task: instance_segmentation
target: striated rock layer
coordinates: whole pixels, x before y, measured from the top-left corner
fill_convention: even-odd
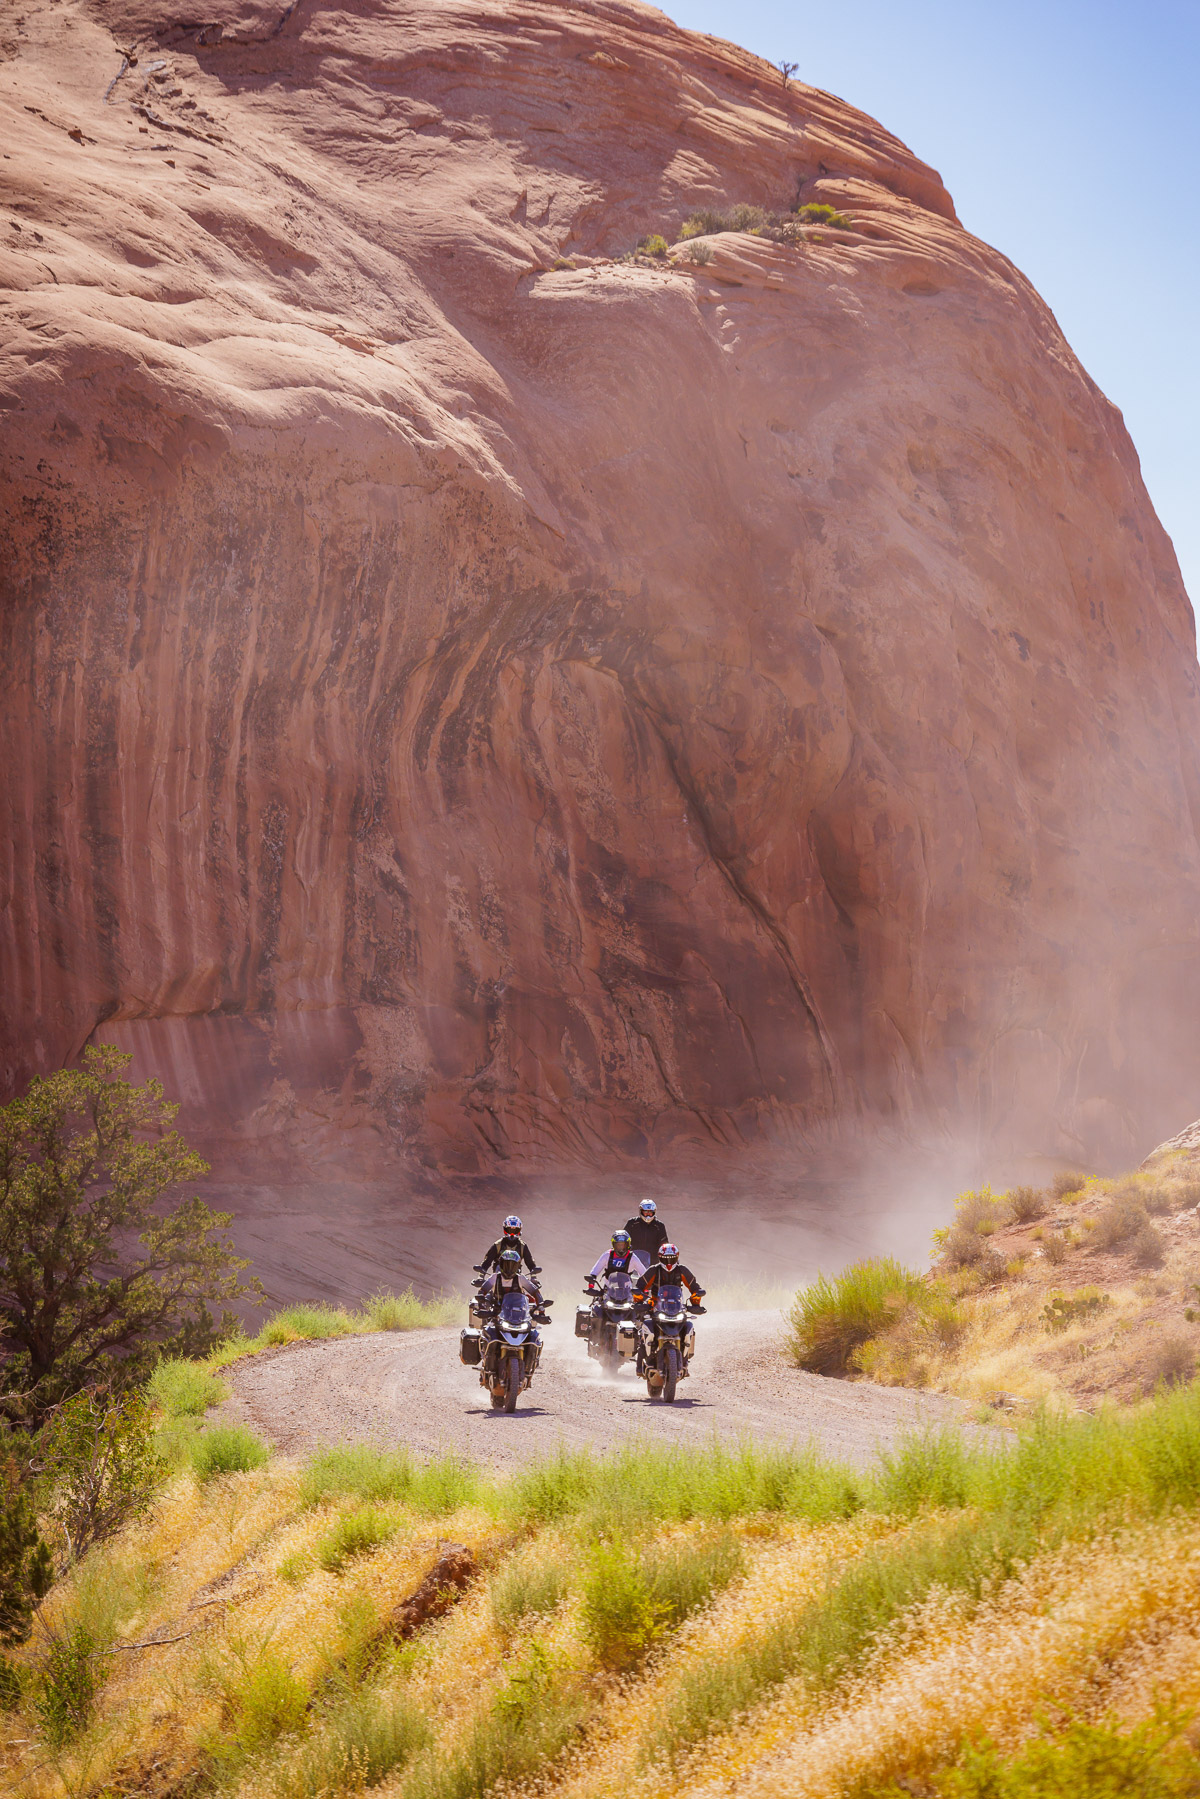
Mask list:
[[[637,4],[356,0],[340,7],[213,0],[192,16],[154,0],[62,0],[4,26],[0,393],[4,414],[2,1067],[7,1088],[74,1055],[93,1032],[128,1045],[186,1101],[189,1128],[317,1163],[482,1172],[574,1161],[682,1166],[699,1151],[946,1131],[1050,1153],[1124,1156],[1192,1113],[1200,1068],[1200,720],[1191,611],[1119,416],[1083,373],[1044,304],[1006,260],[964,231],[937,176],[868,117]],[[799,198],[837,204],[855,225],[793,243],[715,235],[708,265],[619,261],[644,232],[674,238],[691,210],[743,201],[785,210]]]

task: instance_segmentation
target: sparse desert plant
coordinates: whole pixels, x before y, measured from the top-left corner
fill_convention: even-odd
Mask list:
[[[1128,1189],[1122,1189],[1113,1193],[1098,1213],[1093,1240],[1098,1247],[1108,1249],[1126,1244],[1148,1225],[1148,1216],[1139,1196]]]
[[[399,1526],[395,1517],[373,1505],[367,1505],[340,1514],[318,1542],[315,1553],[320,1566],[327,1572],[340,1572],[347,1561],[369,1553],[391,1538]]]
[[[728,1528],[700,1538],[690,1537],[686,1541],[654,1546],[645,1551],[641,1558],[641,1568],[654,1605],[666,1627],[673,1627],[707,1603],[715,1593],[723,1590],[742,1572],[744,1564],[743,1550],[737,1536]]]
[[[796,218],[804,224],[825,226],[835,229],[844,230],[854,228],[851,219],[829,204],[810,202],[796,208]]]
[[[1178,1183],[1175,1194],[1175,1202],[1177,1209],[1183,1210],[1192,1209],[1200,1206],[1200,1180],[1189,1180]]]
[[[463,1308],[459,1295],[439,1294],[429,1299],[421,1299],[410,1286],[397,1293],[381,1291],[369,1297],[363,1304],[363,1320],[372,1331],[400,1332],[455,1322]]]
[[[1149,1268],[1160,1268],[1165,1260],[1166,1250],[1166,1243],[1160,1232],[1147,1220],[1129,1242],[1129,1252],[1137,1266]]]
[[[211,1745],[216,1763],[228,1760],[236,1767],[243,1757],[256,1755],[273,1746],[282,1737],[300,1732],[307,1722],[308,1689],[276,1649],[267,1644],[251,1645],[236,1638],[227,1645],[225,1655],[207,1666],[208,1678],[220,1701],[223,1742]]]
[[[927,1287],[921,1275],[904,1268],[891,1257],[857,1262],[830,1281],[824,1274],[798,1293],[786,1315],[788,1327],[787,1346],[797,1366],[821,1374],[843,1374],[849,1369],[855,1350],[895,1322],[907,1307],[924,1299]]]
[[[1181,1334],[1173,1334],[1164,1338],[1157,1347],[1150,1364],[1150,1387],[1162,1381],[1169,1386],[1179,1385],[1191,1380],[1196,1371],[1196,1351],[1194,1343],[1187,1337]]]
[[[332,1710],[325,1713],[312,1737],[289,1759],[281,1760],[270,1774],[269,1789],[274,1799],[328,1799],[328,1795],[350,1793],[373,1787],[411,1761],[414,1755],[429,1744],[432,1734],[427,1718],[402,1694],[369,1692],[353,1694]]]
[[[269,1449],[248,1427],[238,1424],[212,1426],[196,1437],[190,1449],[192,1467],[196,1478],[202,1483],[224,1474],[251,1471],[264,1465],[269,1458]]]
[[[1071,1325],[1096,1316],[1112,1304],[1111,1296],[1093,1287],[1082,1289],[1070,1296],[1060,1293],[1053,1294],[1043,1308],[1041,1315],[1044,1327],[1050,1334],[1060,1334]]]
[[[683,252],[683,259],[697,266],[707,266],[713,261],[713,254],[709,245],[701,241],[696,241],[689,244]]]
[[[639,240],[637,248],[640,254],[658,258],[665,257],[669,249],[666,239],[660,234],[655,233],[645,236]]]
[[[1147,1212],[1152,1216],[1165,1216],[1175,1208],[1175,1197],[1170,1189],[1162,1182],[1146,1182],[1138,1190]]]
[[[584,1577],[580,1631],[599,1664],[616,1670],[630,1665],[648,1650],[664,1629],[662,1608],[656,1602],[638,1559],[617,1544],[603,1543],[596,1547]]]
[[[1005,1754],[987,1739],[963,1742],[952,1767],[936,1772],[922,1789],[932,1799],[1135,1799],[1195,1799],[1200,1790],[1195,1754],[1186,1729],[1187,1719],[1169,1712],[1130,1726],[1115,1718],[1095,1722],[1072,1718],[1052,1736],[1041,1736]],[[903,1799],[913,1788],[890,1783],[858,1788],[857,1799]]]
[[[1011,1218],[1017,1224],[1033,1223],[1044,1216],[1048,1208],[1046,1198],[1043,1192],[1030,1186],[1019,1186],[1009,1191],[1005,1196]]]
[[[1053,1266],[1061,1266],[1067,1259],[1073,1246],[1068,1233],[1059,1231],[1048,1231],[1043,1240],[1043,1249],[1046,1260]]]
[[[280,1310],[265,1323],[259,1334],[259,1339],[264,1346],[281,1346],[297,1340],[317,1340],[353,1334],[357,1328],[354,1318],[342,1308],[320,1304],[294,1304]]]
[[[680,237],[686,239],[698,236],[735,232],[758,233],[768,224],[769,216],[763,208],[742,203],[724,211],[716,209],[703,209],[690,215],[681,228]]]
[[[1075,1171],[1061,1171],[1054,1176],[1051,1183],[1051,1190],[1056,1200],[1061,1201],[1083,1190],[1086,1183],[1086,1176]]]

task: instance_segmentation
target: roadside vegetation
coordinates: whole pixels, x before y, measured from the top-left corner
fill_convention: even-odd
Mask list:
[[[1195,1375],[1200,1344],[1200,1166],[1184,1155],[1114,1180],[1063,1172],[1044,1190],[1023,1186],[997,1195],[987,1188],[959,1196],[951,1224],[934,1234],[934,1268],[923,1275],[884,1258],[858,1263],[834,1278],[818,1277],[787,1309],[787,1346],[796,1365],[811,1371],[896,1385],[931,1387],[1009,1411],[1044,1402],[1088,1409],[1108,1400],[1128,1404]]]
[[[1195,1748],[1200,1683],[1200,1389],[1163,1391],[1125,1414],[1039,1415],[1018,1433],[918,1436],[863,1470],[783,1447],[566,1452],[503,1478],[455,1457],[427,1463],[364,1444],[325,1450],[302,1464],[272,1456],[249,1432],[202,1425],[192,1457],[173,1472],[152,1462],[161,1403],[142,1416],[141,1505],[83,1554],[61,1555],[26,1640],[6,1650],[0,1740],[7,1780],[39,1799],[108,1794],[212,1793],[246,1799],[305,1799],[373,1788],[401,1799],[470,1799],[493,1792],[646,1797],[678,1784],[707,1793],[1013,1799],[1127,1791],[1172,1798],[1200,1794]],[[157,1384],[182,1404],[211,1394],[176,1371]],[[1096,1785],[1098,1768],[1127,1784]]]

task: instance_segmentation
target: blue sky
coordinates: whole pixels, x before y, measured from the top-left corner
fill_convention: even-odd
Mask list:
[[[1137,6],[1104,0],[917,0],[791,5],[779,0],[668,0],[663,8],[682,25],[731,39],[771,59],[796,61],[799,80],[834,93],[882,121],[942,175],[966,227],[1008,254],[1038,287],[1089,373],[1124,414],[1156,509],[1173,540],[1194,605],[1200,599],[1200,0],[1141,0]]]

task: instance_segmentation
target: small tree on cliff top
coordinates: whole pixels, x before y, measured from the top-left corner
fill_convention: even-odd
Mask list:
[[[238,1281],[246,1262],[234,1256],[227,1240],[214,1235],[232,1221],[193,1197],[170,1210],[156,1203],[168,1188],[208,1173],[207,1164],[169,1127],[177,1110],[154,1079],[139,1088],[119,1078],[130,1057],[107,1046],[84,1050],[83,1067],[34,1080],[25,1096],[0,1108],[0,1353],[4,1358],[1,1407],[8,1416],[38,1424],[52,1406],[98,1379],[128,1381],[143,1377],[160,1354],[202,1354],[234,1323],[228,1313],[216,1327],[209,1307],[258,1289]]]

